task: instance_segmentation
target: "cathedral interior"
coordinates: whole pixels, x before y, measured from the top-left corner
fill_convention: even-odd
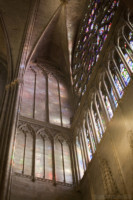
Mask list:
[[[0,200],[133,200],[133,87],[133,0],[22,0],[0,0]]]

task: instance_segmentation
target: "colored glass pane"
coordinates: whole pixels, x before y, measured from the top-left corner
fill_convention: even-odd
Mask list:
[[[131,49],[133,50],[133,32],[131,32],[130,31],[129,36],[128,38]]]
[[[115,84],[118,92],[120,96],[121,97],[122,97],[124,92],[123,93],[123,89],[117,76],[115,74],[114,78]]]
[[[108,96],[103,96],[104,100],[105,100],[105,104],[110,118],[110,120],[113,116],[113,110],[112,110],[110,102]]]
[[[67,89],[64,84],[60,83],[59,85],[60,91],[60,96],[61,106],[62,118],[62,122],[64,127],[70,127],[70,120],[72,116],[72,109],[70,105],[70,100],[69,95],[67,91]]]
[[[79,97],[80,100],[81,95],[85,93],[83,92],[84,88],[84,84],[87,84],[93,69],[98,59],[100,51],[101,51],[105,40],[106,40],[108,32],[110,29],[112,24],[112,20],[119,1],[115,1],[111,0],[111,1],[107,3],[108,2],[95,1],[89,2],[87,9],[88,9],[84,16],[82,26],[80,29],[80,35],[78,39],[77,46],[75,53],[74,61],[75,65],[79,64],[81,71],[84,71],[83,80],[88,80],[83,82],[82,83],[81,92],[78,92],[74,87],[75,92]],[[75,71],[73,66],[72,73],[75,74]],[[76,80],[76,82],[80,82],[80,80]],[[102,23],[102,28],[101,26]]]
[[[130,81],[130,77],[126,69],[127,68],[125,68],[123,63],[121,63],[120,66],[120,72],[123,79],[126,85],[128,85],[129,81]]]
[[[23,164],[24,160],[23,161],[24,155],[24,149],[25,145],[24,147],[25,141],[25,135],[21,132],[19,132],[21,133],[17,132],[15,143],[14,155],[13,168],[15,172],[22,173],[23,168]]]
[[[98,142],[100,142],[101,138],[102,131],[101,130],[101,126],[99,124],[99,120],[97,115],[98,114],[93,112],[94,117],[94,121],[96,129],[96,133]]]
[[[51,174],[53,174],[52,169],[52,145],[49,139],[45,139],[45,178],[51,180],[53,179],[53,175]]]
[[[46,81],[43,73],[41,72],[43,71],[39,71],[36,76],[36,90],[35,94],[36,92],[35,97],[35,119],[42,121],[45,121],[46,119],[46,102],[45,104],[46,100]]]
[[[76,145],[78,160],[79,165],[80,177],[82,178],[84,174],[83,162],[81,152],[80,145],[78,139],[78,137],[76,137]]]
[[[25,152],[24,167],[24,174],[27,175],[31,175],[32,171],[32,166],[33,152],[33,138],[31,134],[27,134],[26,137],[26,145]]]
[[[94,134],[92,130],[94,129],[92,129],[92,125],[90,119],[89,117],[87,120],[89,133],[88,133],[90,136],[91,143],[93,150],[94,153],[96,150],[96,146],[94,136]]]
[[[119,53],[115,53],[115,60],[114,60],[119,70],[121,76],[126,86],[127,86],[130,80],[130,76],[125,67],[125,66],[122,61],[119,55],[117,54]]]
[[[99,101],[99,99],[96,95],[96,100],[97,108],[99,112],[101,118],[101,122],[104,129],[105,131],[106,127],[104,116],[103,111],[103,109],[102,111],[101,105]]]
[[[89,160],[90,162],[92,158],[92,152],[89,138],[87,136],[87,148],[88,146],[87,150],[88,154]]]
[[[22,97],[21,110],[21,115],[31,118],[33,118],[33,107],[34,101],[33,103],[34,95],[34,88],[35,78],[35,74],[32,70],[28,69],[25,73],[24,78],[24,82],[23,93]]]
[[[116,98],[116,97],[112,88],[111,89],[111,93],[110,93],[114,103],[115,107],[119,106],[118,105]]]
[[[49,76],[48,79],[48,85],[49,101],[49,117],[50,123],[54,124],[61,125],[60,109],[59,102],[59,97],[58,84],[56,80],[53,76]]]
[[[54,147],[55,159],[55,166],[56,180],[62,182],[64,182],[63,170],[63,166],[62,153],[61,143],[57,140],[56,139]]]
[[[39,136],[37,136],[36,139],[36,146],[35,161],[35,175],[36,177],[43,178],[44,172],[44,166],[45,168],[44,163],[44,150],[43,139]]]
[[[64,161],[65,175],[65,179],[66,183],[72,183],[72,170],[71,165],[70,152],[68,144],[65,142],[63,142],[63,151]]]

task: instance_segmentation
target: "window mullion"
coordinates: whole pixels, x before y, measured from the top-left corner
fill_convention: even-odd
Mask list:
[[[116,85],[112,75],[112,73],[109,69],[107,72],[106,70],[106,73],[110,82],[110,83],[113,88],[116,95],[117,101],[121,98],[119,93],[116,87]]]
[[[105,80],[103,80],[103,84],[106,91],[108,97],[113,111],[115,111],[115,108],[114,103],[111,97],[107,86]]]
[[[62,156],[62,160],[63,172],[64,179],[64,183],[66,183],[65,172],[65,166],[64,161],[64,157],[63,144],[62,142],[59,142],[61,145]]]
[[[34,83],[34,93],[33,106],[33,119],[35,119],[35,105],[36,101],[35,103],[36,99],[36,76],[37,76],[35,72],[34,71],[35,76]]]
[[[26,141],[27,135],[25,134],[24,133],[25,137],[24,146],[23,159],[23,165],[22,174],[24,174],[24,170],[25,160],[26,146]]]
[[[44,169],[44,173],[43,178],[45,179],[46,176],[44,175],[46,174],[45,169],[46,171],[45,166],[45,161],[46,157],[45,150],[45,138],[43,138],[43,161]]]
[[[98,116],[98,118],[99,118],[102,129],[103,133],[105,131],[103,125],[100,113],[98,107],[96,100],[96,97],[95,100],[95,105]]]
[[[49,93],[48,88],[49,90],[48,83],[48,76],[47,73],[45,77],[46,79],[46,114],[45,112],[46,116],[46,120],[49,124]]]
[[[100,101],[101,99],[101,102],[105,111],[105,115],[107,120],[109,121],[110,119],[106,106],[103,98],[101,90],[99,89],[98,93],[99,99]]]
[[[61,126],[63,126],[62,118],[62,114],[61,101],[60,92],[60,88],[59,81],[57,81],[58,85],[58,89],[59,101],[60,113]]]

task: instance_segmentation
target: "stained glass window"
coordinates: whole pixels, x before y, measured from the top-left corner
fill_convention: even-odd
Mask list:
[[[45,154],[43,139],[41,136],[37,136],[36,139],[36,148],[35,163],[35,176],[41,178],[43,178],[44,174],[44,167],[45,169],[44,163],[44,159],[45,157],[44,152]]]
[[[107,92],[104,87],[102,83],[101,91],[103,100],[107,111],[110,119],[113,117],[113,112],[111,104],[109,98],[107,94]]]
[[[57,124],[57,125],[61,125],[60,107],[59,104],[59,98],[58,85],[57,81],[53,76],[49,76],[48,80],[49,96],[49,113],[50,123]]]
[[[25,152],[24,167],[24,174],[27,175],[31,175],[32,171],[32,167],[33,153],[33,137],[29,132],[26,136],[26,143]]]
[[[17,131],[18,135],[17,133],[15,146],[14,153],[14,171],[20,173],[31,176],[32,174],[33,151],[33,136],[29,133],[26,134],[26,135],[22,132],[21,131]]]
[[[25,135],[21,132],[18,131],[16,137],[15,142],[14,157],[14,162],[13,167],[15,172],[22,173],[23,169],[24,160],[24,156],[25,140]]]
[[[63,168],[63,164],[62,151],[62,147],[60,142],[57,138],[55,141],[54,149],[55,157],[55,165],[56,179],[57,181],[64,182],[64,177]]]
[[[89,1],[89,3],[85,14],[82,22],[82,26],[80,28],[79,34],[75,51],[75,53],[72,71],[73,77],[74,77],[80,73],[82,74],[82,79],[85,81],[80,82],[80,78],[78,79],[73,79],[73,84],[77,86],[77,88],[81,89],[77,91],[75,87],[74,86],[75,93],[79,96],[84,95],[85,87],[85,86],[90,78],[91,73],[98,59],[100,51],[101,51],[105,40],[106,40],[109,29],[110,30],[112,23],[113,17],[115,13],[117,6],[118,8],[119,1],[115,0],[115,1],[112,0],[108,2],[106,1],[94,0],[96,1]],[[78,67],[78,72],[77,70]]]
[[[113,116],[113,113],[110,102],[107,95],[102,97],[104,97],[105,104],[108,112],[108,113],[110,117],[110,120]]]
[[[114,54],[114,63],[118,69],[123,80],[126,86],[127,86],[130,80],[130,76],[129,73],[128,73],[126,68],[120,57],[116,51]]]
[[[70,127],[70,119],[72,116],[72,109],[70,103],[70,98],[67,90],[63,83],[60,83],[60,94],[61,104],[62,120],[63,126],[68,127]]]
[[[133,33],[129,27],[128,25],[124,27],[124,34],[125,38],[130,46],[130,47],[133,51]]]
[[[92,158],[92,153],[90,141],[88,136],[87,138],[87,143],[88,145],[87,148],[88,146],[87,150],[89,159],[90,162]]]
[[[66,183],[70,183],[71,185],[72,181],[72,172],[71,163],[70,154],[70,150],[68,144],[65,142],[63,142],[63,149],[64,161],[65,175],[65,179]]]
[[[131,57],[132,53],[131,49],[130,48],[127,44],[125,40],[124,42],[124,39],[120,39],[120,46],[125,59],[132,73],[133,71],[133,62]]]
[[[35,74],[32,70],[28,69],[25,73],[24,80],[23,94],[22,98],[21,109],[21,114],[24,116],[31,118],[33,118],[33,111],[34,99],[33,101],[34,97],[34,90],[35,78]]]
[[[93,148],[93,152],[97,151],[96,150],[96,146],[95,141],[94,134],[91,122],[89,114],[88,113],[87,117],[86,121],[87,120],[88,127],[87,125],[88,129],[90,138],[92,147]],[[88,137],[88,136],[87,135],[87,137]]]
[[[98,115],[96,109],[94,105],[92,105],[92,114],[94,117],[94,122],[96,130],[96,134],[98,142],[100,142],[103,132],[101,126]]]
[[[118,74],[117,71],[116,67],[113,65],[113,62],[110,66],[109,71],[111,74],[114,81],[114,83],[120,98],[123,96],[124,90],[123,92],[124,87],[123,84],[122,84]],[[117,104],[117,102],[115,99],[115,104]]]
[[[84,174],[83,162],[82,158],[80,145],[78,137],[76,137],[76,145],[78,160],[79,165],[80,177],[82,178]]]
[[[114,89],[113,85],[109,79],[109,78],[106,74],[105,76],[105,83],[104,81],[105,88],[107,92],[109,97],[110,97],[110,101],[112,101],[113,105],[114,103],[115,109],[118,105],[118,104],[115,90]]]
[[[20,111],[21,109],[21,115],[27,117],[35,119],[41,121],[46,121],[51,123],[54,124],[66,127],[70,127],[70,120],[73,114],[71,104],[70,105],[71,100],[69,97],[68,90],[64,83],[60,82],[59,84],[57,80],[53,75],[49,75],[44,71],[40,68],[34,66],[27,69],[24,75],[24,82],[22,99],[21,106]],[[82,77],[80,77],[80,78],[82,82]]]
[[[98,96],[96,94],[96,105],[99,112],[99,114],[100,116],[103,129],[105,132],[106,126],[105,119],[103,110]]]
[[[36,92],[35,97],[35,119],[42,121],[46,121],[46,113],[45,115],[46,111],[46,80],[44,75],[41,70],[38,70],[38,72],[36,76],[36,89],[35,94]]]
[[[89,159],[90,162],[91,160],[93,155],[92,154],[91,144],[90,141],[90,137],[88,128],[86,126],[86,122],[83,127],[83,128],[85,132],[85,137],[87,145],[87,151]],[[83,134],[83,136],[84,136],[84,135]]]
[[[52,180],[53,176],[52,173],[52,146],[51,141],[47,138],[44,139],[45,143],[45,178],[51,180]]]

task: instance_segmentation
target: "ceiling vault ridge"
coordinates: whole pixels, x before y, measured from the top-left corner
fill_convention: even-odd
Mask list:
[[[28,58],[26,64],[27,62],[26,66],[27,66],[32,58],[32,57],[34,54],[37,48],[43,37],[45,37],[45,35],[47,32],[49,28],[53,22],[53,21],[57,19],[60,12],[61,12],[62,4],[63,3],[61,3],[52,16],[47,25],[41,34],[38,40],[33,48],[33,49]]]

